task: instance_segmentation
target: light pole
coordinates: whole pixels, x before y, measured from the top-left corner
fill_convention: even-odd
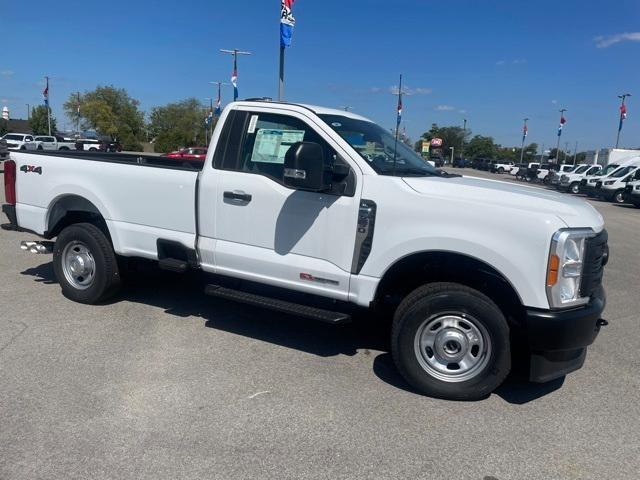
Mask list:
[[[27,119],[29,122],[30,118],[30,104],[27,103],[26,105],[27,109]]]
[[[564,122],[564,119],[563,114],[568,110],[563,108],[559,110],[559,111],[561,115],[560,119],[560,123],[558,131],[556,151],[556,164],[560,165],[559,164],[559,151],[560,139]]]
[[[237,49],[227,50],[229,49],[220,49],[220,52],[230,54],[233,56],[233,69],[231,77],[231,82],[234,87],[234,101],[236,101],[238,97],[237,76],[238,78],[237,65],[237,59],[238,55],[251,55],[252,52],[245,51],[241,51]]]
[[[569,142],[565,142],[565,149],[563,153],[564,153],[564,159],[563,163],[565,164],[567,163],[566,158],[567,160],[567,154],[569,150]]]
[[[626,98],[632,96],[631,94],[627,93],[618,96],[622,101],[620,108],[620,117],[619,126],[617,134],[616,144],[615,148],[617,149],[619,144],[620,134],[622,127],[624,118],[626,117],[626,111],[625,102]]]
[[[521,165],[523,163],[524,147],[525,141],[528,131],[527,123],[529,119],[528,118],[524,118],[524,123],[522,140],[521,149],[520,161]]]
[[[453,166],[454,154],[454,148],[453,146],[448,148],[451,150],[451,156],[450,161],[452,166]]]
[[[227,86],[231,84],[223,82],[217,81],[218,82],[210,81],[209,83],[217,86],[217,94],[216,105],[215,116],[219,116],[221,112],[221,86]]]
[[[573,164],[574,166],[576,165],[577,151],[578,143],[576,140],[575,145],[573,159]]]

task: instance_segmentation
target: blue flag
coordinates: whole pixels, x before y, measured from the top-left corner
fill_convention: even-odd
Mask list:
[[[292,7],[295,0],[281,0],[281,8],[280,31],[280,44],[282,48],[289,47],[291,44],[293,29],[295,23],[295,19],[292,14]]]

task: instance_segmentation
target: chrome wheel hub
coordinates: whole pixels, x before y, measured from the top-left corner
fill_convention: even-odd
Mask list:
[[[93,282],[95,275],[95,261],[87,245],[79,241],[74,241],[66,245],[62,254],[62,267],[66,280],[74,287],[82,290],[90,287]]]
[[[491,343],[488,333],[482,324],[469,315],[457,313],[437,314],[425,320],[417,331],[414,344],[417,358],[423,369],[436,378],[449,382],[459,382],[471,379],[483,370],[488,362],[491,352]]]

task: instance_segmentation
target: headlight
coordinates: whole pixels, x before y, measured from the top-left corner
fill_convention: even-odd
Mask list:
[[[606,181],[605,180],[604,185],[612,185],[616,182],[614,181]]]
[[[593,236],[594,232],[590,229],[568,229],[558,231],[553,237],[548,262],[546,286],[548,299],[551,308],[560,308],[584,304],[588,302],[588,297],[580,298],[580,290],[586,239]]]

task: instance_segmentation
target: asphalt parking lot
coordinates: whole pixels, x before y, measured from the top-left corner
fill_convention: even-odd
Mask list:
[[[331,479],[352,478],[547,479],[636,479],[640,470],[640,346],[640,209],[593,201],[606,220],[612,256],[604,277],[609,301],[604,317],[610,322],[590,348],[584,368],[552,384],[534,385],[511,379],[486,400],[470,403],[435,400],[411,392],[392,366],[386,329],[362,319],[346,326],[329,326],[207,298],[197,276],[147,275],[106,306],[83,306],[62,298],[48,257],[21,252],[17,243],[30,235],[0,230],[0,480],[16,479],[305,478]],[[496,178],[495,174],[455,169],[459,173]]]

